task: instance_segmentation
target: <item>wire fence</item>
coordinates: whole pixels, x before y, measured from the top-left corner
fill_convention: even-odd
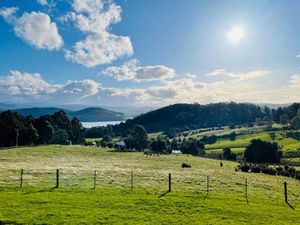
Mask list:
[[[79,170],[58,169],[54,170],[34,170],[26,169],[16,170],[12,169],[10,170],[0,171],[0,188],[49,188],[67,189],[68,188],[88,189],[107,188],[116,188],[125,189],[129,191],[142,190],[148,191],[155,190],[163,192],[172,192],[180,191],[191,192],[194,194],[203,194],[207,196],[217,194],[231,194],[243,199],[247,202],[252,199],[257,198],[267,198],[275,204],[285,201],[290,205],[300,205],[300,182],[289,178],[279,177],[272,182],[265,182],[261,180],[252,180],[248,177],[243,178],[232,176],[225,179],[220,179],[211,175],[204,175],[200,172],[198,176],[189,176],[188,171],[175,171],[171,173],[160,172],[148,174],[144,172],[131,170],[118,171],[110,170]]]

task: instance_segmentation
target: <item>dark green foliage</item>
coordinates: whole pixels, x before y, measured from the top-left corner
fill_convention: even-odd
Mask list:
[[[230,141],[235,141],[236,139],[236,133],[235,132],[231,132],[229,136]]]
[[[234,125],[254,122],[257,117],[263,118],[264,114],[260,107],[252,104],[232,103],[220,103],[204,105],[196,104],[176,104],[161,108],[128,120],[124,123],[114,126],[114,132],[125,135],[128,129],[131,129],[134,125],[139,124],[145,127],[150,132],[175,130],[182,131],[190,129],[196,129],[200,128],[224,126],[232,124]],[[170,136],[175,135],[172,131]]]
[[[250,144],[246,147],[246,149],[244,153],[244,157],[246,161],[246,162],[261,163],[279,163],[282,156],[282,153],[277,143],[272,143],[260,140],[261,139],[253,139]]]
[[[235,129],[235,125],[231,123],[229,126],[229,129]]]
[[[297,170],[293,167],[286,165],[283,167],[280,166],[276,167],[271,167],[267,164],[255,164],[241,163],[236,169],[236,171],[249,172],[249,171],[255,173],[262,173],[270,175],[277,175],[290,177],[294,178],[299,179],[298,176],[300,173],[299,171],[295,171]]]
[[[72,143],[77,144],[83,143],[85,139],[85,134],[84,129],[80,121],[75,116],[71,121],[71,139]]]
[[[113,148],[114,146],[115,145],[111,142],[107,143],[107,145],[108,148]]]
[[[251,172],[254,173],[260,173],[261,171],[261,167],[258,165],[252,165],[250,169]]]
[[[52,115],[48,115],[40,117],[35,119],[30,116],[24,117],[16,113],[9,111],[4,112],[0,113],[0,147],[15,146],[18,138],[18,145],[45,144],[53,143],[60,144],[66,144],[70,141],[77,144],[83,143],[85,134],[84,129],[78,119],[74,117],[71,122],[66,115],[66,113],[62,111],[57,112]]]
[[[217,141],[218,137],[216,135],[206,136],[207,135],[204,136],[199,140],[205,144],[213,144]]]
[[[291,121],[291,128],[295,130],[296,130],[300,129],[300,115],[298,115],[294,117]]]
[[[107,142],[111,142],[112,141],[112,137],[108,135],[105,135],[105,137],[104,135],[102,139],[106,141]]]
[[[8,110],[1,113],[0,114],[0,147],[15,146],[18,138],[18,145],[26,145],[34,143],[37,139],[38,137],[38,133],[34,126],[33,125],[33,121],[32,117],[28,117],[24,118],[24,117],[18,114]]]
[[[204,154],[205,153],[204,149],[204,145],[200,140],[192,139],[188,139],[190,140],[186,140],[182,141],[180,148],[181,152],[185,154],[190,154],[195,156],[199,156]]]
[[[182,168],[191,168],[191,165],[187,163],[182,163]]]
[[[94,127],[87,129],[86,133],[86,137],[89,138],[100,138],[106,135],[113,136],[112,126],[108,126],[104,127]]]
[[[61,129],[57,129],[54,134],[53,138],[52,139],[52,143],[55,144],[67,144],[69,140],[69,136],[67,132],[65,130]]]
[[[237,168],[237,170],[239,170],[243,172],[249,172],[249,171],[251,167],[249,164],[245,163],[241,163]]]
[[[268,166],[262,166],[261,168],[261,172],[265,174],[272,175],[276,175],[276,169]]]
[[[171,142],[170,146],[171,148],[171,150],[179,150],[179,145],[178,141],[174,138]]]
[[[288,122],[292,120],[295,116],[297,116],[298,111],[300,108],[300,103],[294,103],[289,106],[285,107],[280,107],[277,109],[272,109],[271,112],[272,120],[278,123],[282,123],[283,125],[287,125]]]
[[[164,137],[160,136],[157,137],[157,138],[151,141],[150,146],[151,150],[155,153],[167,153],[167,143]]]
[[[56,112],[51,116],[52,120],[54,129],[60,129],[67,130],[67,131],[71,130],[71,123],[69,119],[64,111],[58,111],[60,112]]]
[[[139,125],[135,125],[132,130],[128,138],[125,139],[126,147],[126,148],[131,149],[135,149],[139,151],[143,150],[147,148],[149,143],[148,139],[148,135],[147,132],[143,126]]]
[[[235,162],[236,158],[236,154],[232,152],[230,148],[224,148],[223,151],[223,155],[222,153],[223,158],[229,160],[234,160]]]
[[[48,118],[44,117],[39,117],[41,118],[35,119],[34,124],[39,134],[39,137],[37,141],[38,144],[46,144],[50,143],[52,138],[54,134],[54,129],[50,122],[49,122]]]
[[[107,147],[107,143],[108,145],[107,140],[106,142],[103,138],[100,142],[100,146],[103,147]]]

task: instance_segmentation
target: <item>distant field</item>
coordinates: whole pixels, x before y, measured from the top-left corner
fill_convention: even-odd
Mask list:
[[[71,146],[41,146],[0,151],[0,221],[9,224],[114,224],[236,224],[297,224],[300,220],[300,182],[294,179],[260,174],[234,172],[235,163],[225,161],[223,167],[219,166],[220,161],[184,155],[147,156],[141,153],[125,152],[114,152],[101,148]],[[284,201],[282,190],[284,180],[288,181],[290,207]],[[59,189],[53,189],[55,182],[55,171],[59,167],[61,175]],[[172,173],[172,192],[166,193],[168,186],[168,173]],[[19,189],[20,169],[24,169],[23,189]],[[93,170],[97,170],[97,188],[93,190]],[[246,177],[248,181],[248,205],[244,195]],[[193,167],[189,169],[181,169],[182,162],[190,163]],[[134,188],[132,193],[130,175],[131,170],[134,175]],[[206,197],[207,181],[209,175],[209,192]]]
[[[219,140],[215,143],[206,145],[207,150],[208,149],[219,149],[225,147],[240,148],[244,147],[248,145],[252,139],[258,139],[258,138],[263,140],[272,142],[276,142],[281,146],[283,151],[287,152],[294,151],[299,151],[300,147],[300,141],[296,139],[290,138],[285,138],[285,132],[280,131],[270,132],[265,131],[259,133],[249,134],[237,135],[235,141],[225,140]],[[275,135],[275,139],[272,139],[270,135],[272,133],[276,134]]]

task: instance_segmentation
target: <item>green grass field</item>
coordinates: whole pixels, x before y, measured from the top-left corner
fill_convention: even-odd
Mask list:
[[[0,150],[0,221],[5,224],[172,224],[299,224],[300,218],[300,182],[294,179],[260,174],[234,172],[235,162],[224,162],[224,167],[219,166],[220,161],[184,155],[147,156],[141,153],[127,152],[122,153],[100,148],[72,146],[42,146],[5,150]],[[288,181],[289,202],[290,206],[284,202],[283,189],[283,181]],[[55,190],[55,169],[60,169],[60,187]],[[168,173],[172,173],[172,192],[168,193]],[[97,187],[93,189],[93,170],[97,170]],[[20,169],[24,169],[23,189],[20,188]],[[248,204],[245,197],[245,178],[248,178]],[[192,169],[181,169],[182,162],[191,163]],[[131,170],[134,176],[134,188],[131,192]],[[207,176],[209,176],[209,191],[207,196]]]
[[[236,140],[232,141],[227,139],[222,139],[213,144],[208,144],[205,146],[207,150],[214,149],[222,149],[223,147],[238,148],[240,149],[245,147],[249,144],[252,139],[259,139],[271,142],[276,142],[281,146],[283,151],[285,152],[289,152],[300,151],[300,141],[296,139],[290,138],[285,138],[285,132],[283,131],[273,131],[271,132],[265,131],[262,132],[249,134],[236,135]],[[274,139],[272,139],[270,135],[272,133],[276,134]]]

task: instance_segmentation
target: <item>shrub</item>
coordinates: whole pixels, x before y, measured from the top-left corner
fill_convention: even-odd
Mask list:
[[[280,148],[278,144],[276,143],[272,143],[260,140],[261,139],[253,139],[250,144],[246,147],[246,149],[244,153],[244,157],[247,162],[258,163],[279,163],[282,156],[282,153]]]
[[[236,158],[236,154],[232,152],[230,148],[223,148],[223,155],[222,155],[224,159],[230,160],[234,160],[235,162]]]
[[[276,175],[276,170],[274,168],[266,166],[265,166],[261,168],[261,172],[265,174],[274,175]]]
[[[187,163],[182,163],[182,168],[191,168],[191,165]]]
[[[106,141],[102,139],[100,142],[100,146],[103,147],[107,147],[107,142]]]
[[[250,172],[256,173],[260,173],[261,171],[261,169],[259,165],[252,165],[250,170],[252,171]]]
[[[113,148],[114,146],[115,145],[111,142],[107,143],[107,145],[108,148]]]
[[[251,167],[250,165],[246,163],[241,163],[243,164],[239,164],[241,165],[237,168],[243,172],[248,172]]]

